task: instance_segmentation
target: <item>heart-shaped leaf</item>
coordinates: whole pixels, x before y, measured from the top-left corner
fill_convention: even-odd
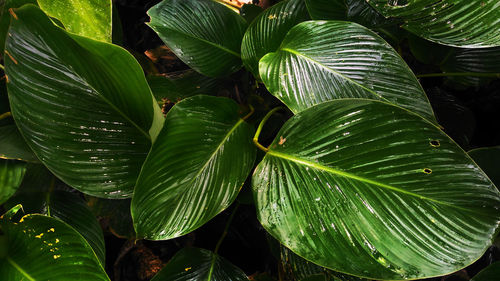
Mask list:
[[[242,270],[235,266],[225,259],[210,251],[196,248],[184,248],[175,255],[170,261],[151,281],[184,281],[199,280],[222,281],[248,281],[248,278]]]
[[[241,68],[240,49],[241,41],[246,28],[246,22],[241,16],[222,4],[209,0],[186,1],[182,0],[164,0],[147,11],[151,19],[149,25],[160,37],[171,50],[184,62],[195,70],[205,75],[215,77],[228,75]]]
[[[336,271],[372,279],[413,279],[442,275],[459,270],[477,260],[487,249],[498,230],[500,219],[500,194],[493,184],[468,155],[437,127],[419,116],[399,107],[373,100],[345,99],[323,103],[299,113],[286,122],[253,174],[254,195],[259,220],[269,233],[297,254],[313,262]]]
[[[111,42],[112,38],[112,0],[37,0],[41,9],[48,15],[59,20],[69,32],[97,40],[107,42]]]
[[[13,18],[6,43],[5,68],[9,83],[7,84],[13,116],[22,134],[39,159],[57,176],[71,186],[83,192],[97,196],[122,198],[131,194],[142,164],[163,120],[160,110],[150,91],[141,68],[131,55],[120,47],[72,35],[53,25],[45,14],[34,5],[26,5],[21,8],[13,11]]]
[[[132,201],[131,210],[137,237],[155,240],[170,239],[189,233],[202,225],[229,206],[234,200],[253,166],[256,153],[252,140],[253,128],[238,116],[239,109],[237,104],[231,99],[200,95],[183,100],[174,106],[167,115],[164,126],[151,150],[139,176]]]
[[[469,47],[471,48],[500,46],[500,2],[497,0],[484,0],[480,1],[462,0],[443,0],[439,1],[431,0],[367,0],[368,3],[386,17],[400,17],[405,21],[404,28],[413,33],[421,37],[440,44],[461,47]]]
[[[279,47],[281,42],[289,30],[295,25],[308,19],[307,9],[303,0],[289,0],[278,3],[267,9],[254,20],[248,28],[244,35],[241,47],[241,54],[244,65],[249,71],[253,73],[255,77],[259,78],[259,60],[267,53],[276,51]]]
[[[0,228],[2,232],[0,236],[4,248],[0,257],[0,276],[5,280],[49,280],[53,281],[80,280],[109,280],[103,268],[92,249],[85,239],[71,227],[60,220],[40,215],[28,215],[23,217],[19,223],[14,223],[5,218],[0,219]]]
[[[26,163],[20,161],[10,160],[6,160],[0,159],[0,204],[2,204],[10,198],[16,191],[21,184],[26,170]]]
[[[431,107],[421,86],[412,72],[395,50],[376,34],[363,26],[353,23],[341,21],[309,21],[300,24],[291,29],[281,44],[280,49],[275,53],[268,54],[260,60],[260,75],[268,90],[282,101],[295,113],[302,111],[316,104],[334,99],[345,98],[365,98],[381,100],[402,106],[421,115],[431,121],[435,121]]]

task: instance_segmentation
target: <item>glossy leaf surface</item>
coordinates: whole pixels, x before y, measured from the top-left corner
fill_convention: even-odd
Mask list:
[[[453,79],[454,82],[468,86],[478,86],[494,79],[500,78],[500,47],[496,47],[492,48],[470,49],[458,48],[454,48],[440,67],[444,72],[461,73],[478,73],[477,77],[473,75],[457,77],[449,77],[449,79]],[[488,73],[491,76],[487,77]]]
[[[459,270],[477,260],[489,246],[498,230],[500,219],[500,195],[492,183],[468,155],[437,127],[422,118],[399,107],[374,100],[346,99],[323,103],[300,113],[288,120],[277,135],[265,157],[257,167],[252,181],[259,220],[269,233],[297,254],[315,263],[339,272],[372,279],[414,279],[442,275]]]
[[[259,78],[259,60],[267,53],[276,51],[279,47],[281,42],[289,30],[297,24],[308,19],[307,9],[303,0],[289,0],[278,3],[267,9],[254,20],[248,28],[244,35],[241,47],[241,54],[244,65],[255,77]]]
[[[37,0],[40,7],[46,14],[59,20],[64,26],[67,31],[82,36],[105,42],[111,42],[112,36],[112,0]]]
[[[225,259],[210,251],[196,248],[184,248],[175,255],[170,261],[151,281],[229,281],[248,281],[248,279],[243,271],[235,266]]]
[[[500,46],[500,2],[496,0],[473,1],[469,0],[444,0],[440,1],[430,0],[367,0],[374,8],[387,17],[400,17],[405,20],[404,28],[413,33],[428,40],[445,45],[461,47],[487,47]]]
[[[500,185],[500,146],[495,147],[489,147],[473,149],[468,152],[469,155],[479,166],[493,182],[499,189]]]
[[[9,222],[7,218],[0,219],[0,227],[3,233],[0,237],[5,241],[8,247],[0,258],[0,276],[6,280],[49,280],[53,281],[80,280],[109,280],[103,268],[86,240],[72,228],[60,220],[40,215],[27,215],[18,223]]]
[[[291,29],[281,44],[279,51],[268,54],[260,60],[260,75],[268,90],[282,101],[295,113],[302,111],[318,103],[341,98],[365,98],[381,100],[402,106],[421,115],[429,120],[434,121],[433,112],[422,88],[412,72],[398,54],[380,37],[368,29],[358,24],[340,21],[309,21],[300,24]]]
[[[239,109],[237,104],[231,99],[200,95],[181,101],[172,108],[167,115],[164,127],[145,162],[134,192],[131,209],[135,229],[138,237],[156,240],[170,239],[189,233],[202,225],[229,206],[234,200],[252,168],[255,159],[256,149],[252,142],[253,130],[249,124],[239,118]]]
[[[163,117],[150,91],[141,69],[131,55],[121,48],[105,43],[70,35],[52,24],[47,16],[35,6],[28,5],[15,11],[6,45],[6,73],[9,80],[8,89],[12,113],[21,132],[29,145],[41,161],[58,177],[71,186],[83,192],[97,196],[121,198],[131,195],[140,168],[157,133],[154,128],[160,128]]]
[[[0,50],[3,52],[5,44],[5,39],[7,35],[7,31],[10,23],[11,14],[10,16],[9,9],[12,8],[16,8],[20,7],[25,4],[37,4],[37,0],[4,0],[0,2]]]
[[[6,160],[0,159],[0,204],[2,204],[12,196],[16,191],[21,184],[23,178],[26,171],[26,163],[20,161],[10,160]]]
[[[100,262],[104,267],[105,263],[105,246],[103,233],[100,224],[87,206],[85,201],[77,194],[65,191],[57,190],[53,190],[41,191],[44,187],[48,187],[51,181],[43,183],[31,183],[31,186],[23,185],[15,196],[10,199],[7,205],[12,206],[16,204],[21,204],[25,213],[33,214],[36,213],[59,219],[75,229],[79,233],[83,236],[92,248]]]
[[[240,49],[241,41],[246,28],[246,22],[241,16],[222,4],[209,0],[188,1],[182,0],[164,0],[148,11],[151,21],[149,25],[160,37],[163,41],[174,53],[179,58],[193,69],[205,75],[213,77],[224,76],[232,73],[241,68]]]

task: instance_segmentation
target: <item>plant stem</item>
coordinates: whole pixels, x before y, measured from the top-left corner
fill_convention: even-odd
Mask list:
[[[254,144],[260,149],[266,152],[270,149],[265,147],[257,141],[263,128],[268,119],[276,112],[280,110],[284,109],[284,107],[277,107],[273,109],[266,114],[260,123],[257,129],[253,139]]]
[[[0,114],[0,120],[2,120],[11,116],[12,116],[11,112],[6,112],[2,114]]]
[[[417,78],[436,77],[461,77],[466,76],[481,77],[500,78],[500,73],[488,73],[468,72],[461,72],[453,73],[449,72],[451,73],[438,73],[420,74],[416,75]]]
[[[0,65],[0,69],[5,70],[5,68],[1,63]]]
[[[254,107],[250,104],[249,103],[250,112],[246,115],[243,117],[241,118],[244,120],[248,119],[255,111]]]
[[[239,207],[239,202],[236,202],[235,206],[227,222],[223,232],[218,242],[217,243],[215,248],[214,253],[217,254],[220,247],[222,243],[228,232],[229,227]]]

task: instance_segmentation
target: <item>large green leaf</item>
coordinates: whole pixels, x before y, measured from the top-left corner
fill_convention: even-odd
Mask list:
[[[60,220],[40,215],[28,215],[23,217],[19,223],[14,223],[5,218],[0,219],[0,240],[4,242],[0,259],[0,274],[3,280],[49,280],[53,281],[80,280],[109,280],[103,268],[92,249],[82,236],[71,227]]]
[[[241,16],[222,4],[209,0],[186,1],[182,0],[164,0],[147,11],[151,18],[149,25],[160,37],[171,50],[184,62],[195,70],[205,75],[214,77],[227,75],[241,68],[240,45],[246,26],[246,22]]]
[[[37,0],[40,7],[46,14],[59,20],[69,32],[97,40],[107,42],[111,42],[112,36],[112,0]]]
[[[366,98],[387,101],[399,105],[417,113],[431,121],[435,120],[431,107],[422,88],[414,75],[399,55],[380,37],[368,29],[355,23],[339,21],[309,21],[300,24],[291,29],[283,41],[278,52],[268,54],[260,60],[260,75],[268,90],[282,101],[295,113],[299,112],[324,101],[341,98]]]
[[[248,278],[242,270],[235,266],[225,259],[210,251],[196,248],[184,248],[175,255],[170,261],[151,281],[229,281],[248,281]]]
[[[56,218],[61,220],[72,227],[84,237],[92,248],[100,262],[104,267],[105,263],[105,246],[103,233],[100,224],[87,206],[85,201],[77,194],[58,190],[49,190],[45,192],[33,190],[39,189],[43,189],[43,185],[49,186],[49,182],[35,184],[31,182],[31,186],[26,186],[23,181],[23,185],[17,194],[8,201],[7,207],[15,206],[17,204],[23,205],[24,212],[32,214],[37,213],[46,215],[50,217]]]
[[[29,145],[41,161],[58,177],[71,186],[83,192],[97,196],[122,198],[131,194],[142,164],[163,120],[160,110],[150,91],[142,70],[130,54],[120,47],[69,34],[52,24],[47,16],[35,6],[26,5],[15,11],[6,44],[6,73],[9,80],[8,89],[12,113],[21,132]]]
[[[442,0],[438,1],[434,0],[365,0],[386,17],[400,17],[405,20],[404,28],[413,33],[419,36],[434,42],[446,45],[461,47],[487,47],[500,46],[500,2],[496,0]]]
[[[266,10],[255,19],[248,28],[244,35],[241,47],[241,54],[244,65],[249,71],[253,73],[255,77],[259,78],[259,60],[267,53],[276,51],[279,47],[281,42],[289,30],[295,25],[308,19],[308,16],[304,0],[289,0],[278,3]]]
[[[0,159],[0,204],[2,204],[12,196],[16,191],[21,184],[23,178],[26,171],[26,163],[20,161],[10,160],[6,160]]]
[[[253,185],[258,217],[268,232],[297,254],[324,267],[357,276],[376,279],[412,279],[443,275],[465,267],[479,258],[489,246],[496,233],[500,222],[500,193],[470,157],[435,125],[402,108],[378,101],[354,99],[346,99],[322,103],[298,114],[286,122],[253,174]]]
[[[499,189],[500,187],[500,145],[495,147],[488,147],[473,149],[468,152],[469,156],[475,161],[488,176]]]
[[[256,152],[251,140],[253,130],[250,125],[240,118],[238,105],[231,99],[200,95],[181,101],[172,108],[167,115],[164,126],[145,163],[136,185],[131,207],[131,211],[135,229],[138,237],[155,240],[170,239],[189,233],[202,225],[229,206],[234,200],[253,166]]]

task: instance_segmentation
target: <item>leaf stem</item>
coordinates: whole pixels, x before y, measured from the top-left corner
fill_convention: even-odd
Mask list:
[[[6,112],[2,114],[0,114],[0,120],[2,120],[11,116],[12,116],[11,112]]]
[[[250,104],[249,103],[250,112],[246,115],[243,117],[241,118],[244,120],[248,119],[255,111],[254,107]]]
[[[0,64],[0,69],[5,70],[5,69],[4,65]]]
[[[262,120],[259,125],[254,136],[253,141],[256,146],[263,151],[267,153],[269,149],[265,147],[257,141],[263,128],[268,119],[276,112],[280,110],[285,109],[284,107],[276,107],[267,113]]]
[[[238,202],[236,202],[235,206],[227,222],[223,232],[219,240],[216,245],[214,252],[216,255],[222,243],[228,232],[229,227],[239,207],[240,203]]]
[[[420,74],[416,75],[417,78],[436,77],[461,77],[468,76],[479,77],[483,77],[500,78],[500,73],[488,73],[468,72],[458,72],[454,73],[452,72],[448,73],[444,72],[446,73],[436,73]]]

